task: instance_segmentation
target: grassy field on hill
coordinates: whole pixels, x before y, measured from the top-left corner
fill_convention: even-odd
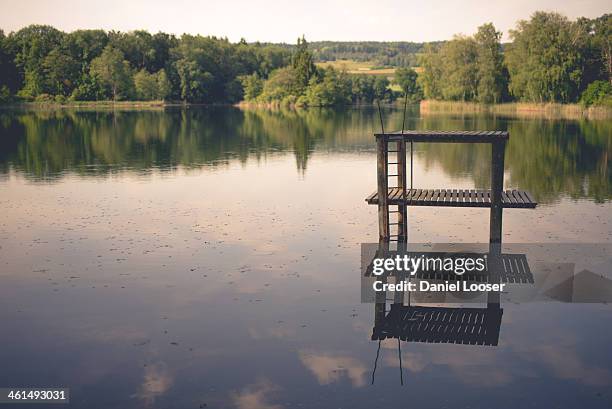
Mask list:
[[[315,64],[322,68],[331,67],[340,70],[345,70],[351,74],[383,75],[389,77],[390,79],[394,77],[396,67],[386,67],[376,66],[373,61],[338,60],[335,61],[319,62]]]

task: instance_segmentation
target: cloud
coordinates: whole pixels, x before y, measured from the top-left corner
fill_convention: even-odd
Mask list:
[[[535,359],[540,361],[546,365],[558,378],[565,379],[574,380],[589,386],[604,386],[612,384],[612,375],[608,369],[586,365],[570,347],[548,345],[536,347],[534,352],[530,352]]]
[[[271,395],[275,394],[280,388],[276,385],[272,384],[268,379],[261,379],[255,383],[248,385],[240,391],[232,393],[232,400],[238,409],[283,409],[282,405],[270,403]]]
[[[305,366],[313,373],[319,383],[323,385],[336,382],[347,376],[350,380],[353,386],[360,387],[365,384],[365,375],[367,371],[365,365],[356,359],[348,356],[340,356],[327,353],[314,353],[300,352],[300,359]]]
[[[420,372],[426,368],[429,363],[422,354],[409,352],[402,352],[402,367],[411,371],[412,372]],[[383,359],[385,366],[392,367],[399,367],[399,356],[395,353],[391,355],[386,355]]]
[[[144,377],[139,392],[137,396],[144,401],[144,405],[148,406],[152,405],[157,397],[167,392],[173,384],[173,378],[169,372],[165,364],[161,363],[155,363],[157,364],[150,365],[145,368]]]

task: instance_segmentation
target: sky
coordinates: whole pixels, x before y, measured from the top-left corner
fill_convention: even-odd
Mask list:
[[[372,1],[350,0],[268,0],[264,1],[252,0],[197,1],[191,0],[118,0],[87,1],[65,0],[0,0],[0,28],[7,33],[31,24],[48,24],[64,31],[94,28],[124,31],[143,29],[153,32],[162,31],[179,35],[185,33],[228,37],[232,42],[244,38],[248,41],[281,42],[294,43],[303,33],[309,41],[329,40],[340,41],[432,41],[449,39],[455,34],[473,34],[478,26],[486,22],[493,22],[498,30],[503,32],[503,39],[508,40],[508,31],[521,19],[527,19],[536,10],[557,11],[573,19],[580,16],[596,17],[612,10],[611,0],[434,0],[376,0]]]

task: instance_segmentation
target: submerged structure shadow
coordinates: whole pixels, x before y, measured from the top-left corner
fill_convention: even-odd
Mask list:
[[[499,338],[503,309],[489,306],[485,308],[460,308],[400,305],[401,304],[392,304],[388,314],[377,305],[375,323],[372,333],[372,340],[383,340],[389,338],[395,338],[408,342],[447,343],[497,346]]]

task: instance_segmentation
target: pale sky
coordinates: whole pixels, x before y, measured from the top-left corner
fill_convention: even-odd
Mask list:
[[[611,0],[409,0],[311,0],[305,1],[293,0],[227,0],[221,1],[165,0],[94,0],[85,1],[66,0],[0,0],[0,28],[7,33],[31,24],[48,24],[65,31],[89,28],[126,31],[144,29],[153,32],[162,31],[179,35],[183,33],[213,35],[237,41],[243,36],[248,41],[293,42],[304,33],[309,41],[327,40],[344,41],[372,40],[377,41],[428,41],[449,39],[456,33],[473,34],[478,26],[485,22],[491,22],[508,37],[508,29],[513,28],[519,19],[526,19],[536,10],[558,11],[573,19],[580,16],[593,17],[612,11]]]

